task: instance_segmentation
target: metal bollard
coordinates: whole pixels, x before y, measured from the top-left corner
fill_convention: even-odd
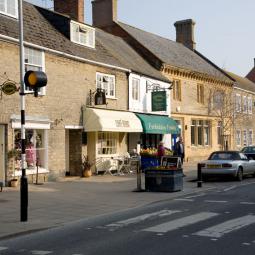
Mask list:
[[[197,182],[197,186],[198,188],[202,187],[202,176],[201,165],[202,164],[198,163],[197,168],[197,177],[198,181]]]
[[[137,191],[141,191],[142,190],[141,185],[141,175],[140,166],[140,162],[141,161],[137,160]]]

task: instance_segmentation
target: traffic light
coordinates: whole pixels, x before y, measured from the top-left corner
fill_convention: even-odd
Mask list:
[[[24,79],[25,85],[34,90],[34,96],[37,97],[38,95],[38,90],[42,87],[46,86],[47,84],[47,77],[45,73],[41,71],[32,71],[30,70],[25,73]]]

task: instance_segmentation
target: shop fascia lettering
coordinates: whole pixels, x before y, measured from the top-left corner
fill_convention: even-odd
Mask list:
[[[118,120],[115,120],[116,127],[130,127],[129,121],[125,120],[120,120],[122,119]]]
[[[156,129],[164,131],[171,130],[169,131],[176,129],[174,128],[170,125],[166,124],[166,125],[151,123],[148,124],[150,130],[151,128],[152,130]]]

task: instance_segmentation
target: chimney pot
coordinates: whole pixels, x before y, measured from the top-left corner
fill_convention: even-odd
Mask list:
[[[192,50],[195,50],[196,46],[196,44],[194,40],[194,31],[195,21],[194,21],[191,19],[186,19],[188,20],[183,20],[175,22],[174,25],[176,28],[176,42],[182,43],[185,46]]]
[[[64,14],[65,14],[71,17],[71,19],[75,20],[79,22],[84,23],[85,22],[84,13],[84,0],[54,0],[54,11]]]

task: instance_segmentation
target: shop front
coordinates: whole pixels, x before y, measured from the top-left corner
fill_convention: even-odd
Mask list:
[[[48,131],[50,128],[50,120],[47,118],[36,117],[26,116],[25,134],[26,140],[25,144],[26,148],[26,158],[25,162],[27,171],[26,172],[27,175],[43,174],[47,174],[49,172],[48,167]],[[20,116],[16,115],[11,115],[11,126],[13,130],[13,141],[14,147],[10,150],[15,154],[13,171],[9,175],[9,177],[21,177],[21,133]]]
[[[98,108],[91,108],[87,107],[84,111],[84,128],[87,135],[87,154],[90,161],[95,163],[93,171],[97,172],[104,171],[111,171],[112,168],[118,168],[116,159],[123,156],[127,155],[128,149],[128,133],[139,133],[143,132],[143,128],[139,119],[134,113],[125,111],[110,110]]]
[[[172,154],[171,149],[171,137],[174,133],[174,135],[179,134],[180,132],[178,125],[173,119],[167,116],[158,115],[152,114],[148,114],[136,113],[136,115],[140,120],[143,128],[143,132],[140,136],[140,143],[141,149],[140,151],[142,163],[142,168],[146,168],[146,167],[158,165],[157,150],[158,145],[162,141],[164,142],[164,146],[167,150],[166,153]]]

